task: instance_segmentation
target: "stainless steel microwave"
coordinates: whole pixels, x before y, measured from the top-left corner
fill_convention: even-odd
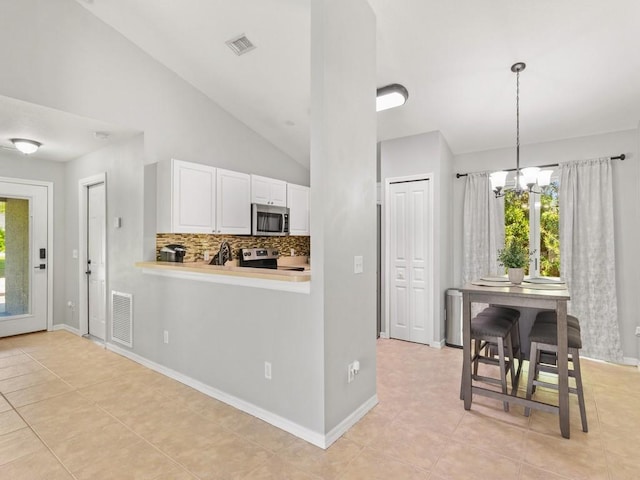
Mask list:
[[[258,204],[252,204],[252,235],[257,236],[282,236],[289,235],[289,208],[277,206]]]

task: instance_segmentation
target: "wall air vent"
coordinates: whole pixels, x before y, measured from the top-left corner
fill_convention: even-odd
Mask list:
[[[246,34],[242,34],[238,36],[231,39],[226,42],[227,46],[238,56],[242,55],[256,48],[254,44],[244,35]]]
[[[111,331],[112,340],[124,345],[128,347],[132,347],[132,295],[127,293],[112,291],[111,304],[112,322],[111,320],[112,333]]]

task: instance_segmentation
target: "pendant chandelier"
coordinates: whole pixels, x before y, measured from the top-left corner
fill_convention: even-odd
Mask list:
[[[519,106],[519,79],[520,73],[526,68],[526,64],[522,62],[518,62],[511,66],[511,71],[516,73],[516,170],[515,183],[514,187],[505,188],[506,178],[509,172],[508,170],[493,172],[490,176],[491,185],[496,198],[504,196],[507,190],[513,190],[519,196],[525,191],[532,193],[542,193],[534,190],[534,186],[543,187],[549,185],[553,170],[541,170],[540,167],[531,167],[520,169],[520,144],[519,119],[520,115]]]

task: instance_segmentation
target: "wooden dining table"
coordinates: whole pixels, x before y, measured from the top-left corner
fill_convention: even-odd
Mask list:
[[[558,284],[553,287],[529,284],[513,285],[506,282],[493,284],[491,282],[473,282],[462,287],[463,307],[463,358],[462,389],[465,410],[471,410],[473,395],[481,395],[522,406],[558,414],[560,431],[563,437],[570,439],[568,368],[567,313],[567,303],[570,299],[569,292],[564,284]],[[513,395],[477,386],[472,384],[471,351],[471,303],[478,303],[514,307],[525,307],[546,310],[555,310],[557,314],[557,325],[558,347],[557,357],[558,377],[558,406],[518,396],[515,388]]]

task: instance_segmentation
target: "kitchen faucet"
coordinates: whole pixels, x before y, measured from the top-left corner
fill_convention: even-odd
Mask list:
[[[227,261],[232,259],[231,247],[227,241],[222,241],[219,252],[215,255],[210,263],[212,265],[220,265],[224,266]]]

